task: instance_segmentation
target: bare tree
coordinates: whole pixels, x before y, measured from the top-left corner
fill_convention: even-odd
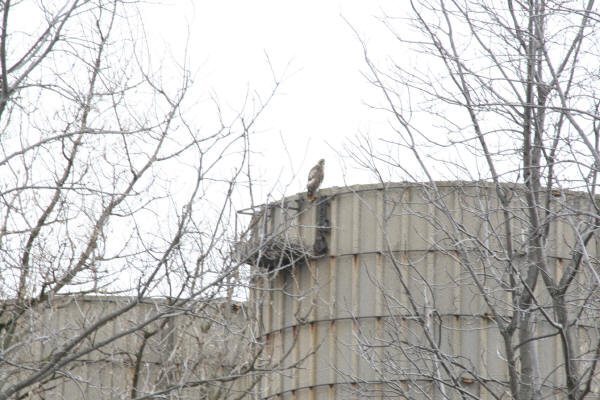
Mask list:
[[[1,2],[0,78],[0,399],[65,397],[80,398],[240,398],[249,393],[262,373],[263,346],[253,324],[253,311],[238,301],[247,294],[238,292],[245,278],[233,248],[235,220],[234,199],[250,187],[249,138],[256,120],[273,95],[278,82],[262,101],[248,102],[244,109],[230,116],[220,110],[218,102],[200,130],[196,104],[189,94],[193,81],[186,63],[173,63],[178,78],[166,80],[152,63],[135,1],[76,0],[59,2],[21,2],[6,0]]]
[[[364,47],[369,76],[384,98],[380,108],[390,114],[394,136],[381,139],[385,148],[368,136],[359,137],[349,149],[354,160],[373,171],[382,183],[399,175],[422,183],[418,198],[407,199],[388,191],[385,213],[378,216],[385,232],[402,217],[418,219],[424,246],[420,252],[400,251],[389,234],[385,251],[388,266],[394,271],[393,281],[376,282],[384,296],[389,317],[382,335],[360,335],[358,349],[378,376],[382,386],[361,385],[363,395],[386,395],[410,398],[507,398],[522,399],[559,398],[582,399],[598,393],[598,359],[600,355],[597,236],[600,212],[597,193],[599,153],[599,18],[594,1],[529,1],[410,0],[409,15],[386,15],[384,21],[401,46],[401,57],[391,57],[391,68],[386,68]],[[427,271],[430,253],[437,255],[435,279]],[[436,181],[451,178],[458,196]],[[486,332],[488,342],[483,344],[478,332]],[[447,294],[462,292],[462,301]],[[401,287],[400,295],[388,287]],[[469,326],[468,314],[476,319]]]

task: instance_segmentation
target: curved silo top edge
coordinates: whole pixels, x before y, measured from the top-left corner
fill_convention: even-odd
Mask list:
[[[251,229],[249,240],[243,240],[244,256],[257,254],[260,260],[265,255],[272,255],[272,262],[281,263],[281,254],[290,254],[283,258],[287,265],[308,261],[325,255],[340,256],[347,254],[364,254],[383,251],[384,235],[391,235],[395,240],[391,250],[425,250],[431,247],[431,242],[441,243],[443,238],[439,227],[448,218],[454,218],[461,223],[474,224],[473,229],[477,230],[480,222],[479,215],[481,203],[472,199],[485,198],[490,215],[506,206],[518,213],[526,207],[523,196],[528,189],[525,185],[511,182],[503,182],[498,185],[489,181],[435,181],[431,182],[395,182],[332,187],[319,189],[315,201],[309,201],[303,191],[266,204],[242,211],[252,216],[253,221],[261,224]],[[559,206],[567,204],[566,210],[590,194],[580,191],[542,188],[539,193],[542,197],[557,197]],[[435,219],[435,224],[422,219],[423,214]],[[416,231],[422,232],[424,236],[411,234]],[[392,198],[386,198],[386,192],[392,193]],[[397,203],[403,209],[394,209]],[[254,257],[244,257],[251,261]],[[392,211],[388,211],[391,203]]]
[[[454,180],[456,181],[406,182],[392,182],[368,184],[358,184],[346,186],[334,186],[318,189],[318,196],[333,196],[356,193],[371,191],[410,188],[481,188],[492,189],[496,187],[495,183],[491,181],[470,181]],[[306,199],[306,192],[299,192],[297,193],[283,197],[278,200],[238,210],[239,214],[253,214],[253,210],[259,210],[267,205],[270,207],[277,207],[286,202],[297,200]],[[561,194],[570,195],[586,195],[584,191],[570,189],[556,188],[551,188],[553,195],[557,197]],[[515,190],[527,190],[525,184],[511,182],[500,182],[500,187]],[[543,187],[540,191],[542,193],[547,191],[547,187]]]

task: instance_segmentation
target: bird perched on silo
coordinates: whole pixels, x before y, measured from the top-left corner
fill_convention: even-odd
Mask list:
[[[315,198],[315,194],[323,180],[324,176],[324,166],[325,160],[321,159],[310,171],[308,176],[307,191],[307,197],[309,201],[313,201]]]

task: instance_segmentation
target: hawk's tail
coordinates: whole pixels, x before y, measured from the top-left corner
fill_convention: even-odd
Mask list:
[[[315,193],[311,191],[308,191],[307,194],[307,198],[309,201],[313,201],[315,198]]]

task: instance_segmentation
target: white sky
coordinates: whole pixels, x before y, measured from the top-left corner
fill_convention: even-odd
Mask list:
[[[202,1],[184,0],[150,6],[143,19],[151,40],[164,42],[175,59],[180,58],[189,30],[189,48],[192,69],[198,68],[194,87],[199,98],[206,98],[211,91],[217,95],[224,108],[238,111],[249,88],[267,94],[272,75],[267,60],[267,54],[277,75],[286,77],[278,94],[259,124],[260,133],[252,147],[262,155],[254,159],[263,180],[262,189],[267,192],[274,188],[274,196],[284,193],[288,195],[304,190],[308,170],[321,158],[326,158],[326,175],[323,187],[343,185],[342,162],[336,152],[350,138],[361,131],[377,136],[388,128],[383,115],[368,109],[364,102],[376,103],[379,95],[360,72],[365,70],[361,45],[346,20],[350,22],[368,43],[370,50],[399,48],[378,19],[382,14],[381,8],[398,12],[401,7],[388,0],[357,1],[353,0],[318,1],[236,0]],[[369,175],[353,173],[349,183],[368,183]],[[286,156],[286,148],[292,158]]]

